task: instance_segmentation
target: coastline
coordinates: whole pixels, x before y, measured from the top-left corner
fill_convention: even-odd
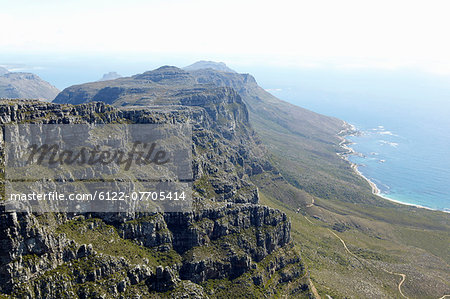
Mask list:
[[[361,177],[368,182],[372,189],[372,193],[386,200],[400,204],[433,211],[438,211],[446,213],[450,213],[450,211],[435,209],[423,206],[416,204],[408,203],[396,200],[383,195],[377,185],[359,171],[358,165],[350,161],[348,158],[349,155],[357,155],[358,153],[349,146],[353,143],[344,137],[355,136],[360,133],[355,126],[344,121],[343,128],[337,135],[340,140],[339,146],[346,151],[344,152],[336,154],[349,163],[356,174]]]

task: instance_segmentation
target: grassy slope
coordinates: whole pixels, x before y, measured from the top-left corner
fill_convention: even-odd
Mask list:
[[[264,204],[281,209],[289,215],[293,223],[293,237],[302,249],[304,259],[310,270],[312,278],[321,294],[328,294],[334,297],[377,297],[394,298],[400,296],[397,288],[401,277],[387,273],[384,270],[407,275],[401,290],[410,298],[437,298],[450,293],[449,274],[450,253],[448,245],[450,241],[450,228],[448,214],[394,204],[371,194],[371,188],[365,181],[356,175],[345,161],[330,156],[335,154],[333,147],[315,142],[307,142],[291,133],[281,133],[267,124],[256,123],[255,127],[268,147],[273,160],[289,183],[280,181],[268,181],[263,177],[255,180],[256,184],[260,187]],[[346,252],[341,242],[327,228],[334,228],[358,259]],[[317,152],[328,151],[329,155],[317,155],[310,150],[312,143]]]
[[[402,287],[403,294],[411,298],[437,298],[450,293],[450,249],[450,227],[448,214],[394,204],[372,194],[371,188],[365,180],[355,174],[348,163],[335,154],[340,151],[338,143],[330,131],[328,142],[326,138],[309,138],[289,128],[284,127],[263,116],[251,114],[251,119],[256,130],[269,150],[272,160],[290,184],[278,181],[255,180],[263,193],[263,203],[280,209],[289,214],[293,223],[293,238],[302,247],[303,256],[310,270],[312,278],[321,294],[328,294],[334,297],[379,297],[392,298],[401,297],[397,287],[402,277],[388,273],[384,270],[407,275]],[[347,252],[340,241],[328,229],[332,228],[346,243],[350,250],[358,259]],[[337,134],[340,128],[336,127],[333,134]],[[296,213],[299,207],[301,213]]]
[[[326,198],[356,201],[367,200],[372,198],[368,184],[351,170],[350,165],[335,154],[342,151],[339,145],[340,139],[337,135],[344,127],[344,122],[335,118],[324,116],[280,100],[261,88],[251,76],[246,74],[226,73],[209,70],[199,70],[192,73],[199,83],[205,82],[234,88],[241,95],[249,110],[250,122],[261,138],[271,154],[272,162],[283,172],[283,176],[293,185],[314,195]]]
[[[292,237],[301,249],[303,259],[310,272],[311,277],[322,296],[328,294],[335,298],[351,297],[358,298],[401,298],[397,288],[401,278],[397,275],[388,274],[385,270],[396,273],[403,273],[407,276],[401,290],[410,298],[437,298],[449,293],[450,287],[448,277],[449,252],[448,247],[449,241],[448,226],[442,225],[441,229],[431,229],[413,228],[417,223],[411,224],[404,220],[402,224],[394,224],[384,219],[379,220],[369,215],[381,212],[376,209],[372,210],[366,206],[364,215],[360,216],[354,211],[359,209],[358,205],[346,208],[348,214],[344,215],[335,214],[324,208],[311,207],[297,212],[291,207],[274,198],[273,194],[279,191],[264,189],[261,192],[262,203],[280,209],[288,214],[292,222]],[[331,231],[343,239],[352,254],[346,251],[342,243]],[[391,212],[395,216],[409,213],[407,211]],[[343,223],[344,231],[340,232],[336,229],[342,230],[336,223]],[[309,215],[319,216],[320,220]]]

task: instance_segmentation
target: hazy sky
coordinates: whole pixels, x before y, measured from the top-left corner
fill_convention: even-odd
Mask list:
[[[24,53],[28,54],[44,52],[63,53],[145,53],[179,55],[195,55],[221,60],[231,59],[238,62],[309,67],[319,66],[397,68],[417,68],[438,73],[450,74],[450,1],[416,0],[361,0],[257,1],[233,0],[221,1],[205,0],[123,1],[67,0],[63,1],[51,0],[0,0],[0,53]]]

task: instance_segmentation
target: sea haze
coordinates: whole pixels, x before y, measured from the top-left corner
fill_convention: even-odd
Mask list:
[[[373,181],[381,191],[381,195],[400,202],[418,205],[434,209],[450,211],[450,78],[436,76],[414,72],[387,71],[381,72],[358,70],[347,71],[325,70],[287,70],[279,72],[279,77],[272,83],[269,76],[264,76],[262,84],[278,97],[320,113],[338,117],[356,126],[362,134],[348,138],[354,143],[351,147],[360,154],[348,158],[357,165],[362,174]]]

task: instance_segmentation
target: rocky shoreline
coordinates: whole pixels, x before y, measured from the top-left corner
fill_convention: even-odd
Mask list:
[[[344,121],[343,128],[337,135],[340,140],[339,145],[344,151],[343,152],[339,152],[336,154],[349,163],[351,167],[357,175],[363,178],[370,185],[373,194],[378,196],[388,201],[403,205],[435,211],[439,211],[447,213],[450,213],[450,211],[445,211],[434,209],[427,207],[415,204],[407,203],[392,199],[383,195],[377,185],[368,178],[361,173],[358,168],[358,164],[352,162],[347,158],[351,155],[362,155],[350,147],[353,143],[345,137],[354,136],[358,136],[362,133],[357,130],[355,126]]]

